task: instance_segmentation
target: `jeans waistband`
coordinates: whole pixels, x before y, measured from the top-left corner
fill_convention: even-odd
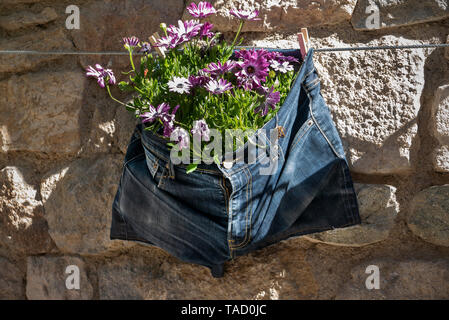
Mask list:
[[[144,126],[140,123],[138,126],[138,131],[140,135],[142,144],[144,148],[151,153],[150,157],[152,158],[151,161],[161,161],[165,164],[170,164],[170,150],[167,145],[167,141],[155,134],[150,131],[144,130]],[[217,174],[222,175],[221,171],[220,171],[215,163],[211,164],[206,164],[202,163],[198,165],[198,171],[200,172],[213,173]],[[181,164],[175,165],[179,167],[187,168],[188,164]],[[148,158],[148,155],[145,156]]]

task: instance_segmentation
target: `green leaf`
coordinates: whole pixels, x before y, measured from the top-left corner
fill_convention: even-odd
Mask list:
[[[127,82],[123,81],[121,81],[118,85],[119,89],[122,91],[132,91],[134,90],[132,86]]]
[[[127,111],[134,112],[135,111],[134,107],[126,105],[128,106],[125,107]]]
[[[194,164],[189,164],[187,167],[186,173],[189,174],[193,172],[197,169],[198,165],[199,164],[192,163]]]

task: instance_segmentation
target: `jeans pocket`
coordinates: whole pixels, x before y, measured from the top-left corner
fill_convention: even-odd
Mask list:
[[[159,189],[163,186],[165,181],[168,177],[168,170],[166,165],[166,161],[160,159],[149,150],[145,147],[144,146],[145,154],[145,158],[147,166],[151,175],[158,187]]]

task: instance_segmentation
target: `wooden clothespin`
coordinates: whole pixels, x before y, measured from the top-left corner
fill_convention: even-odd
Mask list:
[[[157,32],[150,36],[149,39],[150,43],[152,44],[156,51],[158,55],[165,58],[165,48],[155,46],[155,45],[158,41],[160,38],[159,34]]]
[[[301,28],[301,33],[297,33],[299,46],[300,47],[300,51],[303,61],[308,51],[309,45],[309,38],[307,28]]]

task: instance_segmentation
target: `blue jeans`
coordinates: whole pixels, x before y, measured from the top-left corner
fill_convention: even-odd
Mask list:
[[[142,125],[137,126],[128,147],[122,174],[112,211],[111,239],[134,240],[157,246],[184,261],[210,267],[214,277],[222,276],[225,261],[291,237],[359,224],[360,220],[356,196],[341,141],[320,91],[320,81],[312,59],[314,52],[310,49],[288,96],[275,117],[259,131],[278,130],[282,128],[282,134],[277,141],[277,148],[267,140],[270,153],[265,157],[260,157],[254,162],[234,160],[231,166],[201,164],[194,173],[186,174],[186,164],[173,165],[170,161],[170,153],[163,139],[143,129]],[[269,174],[261,174],[261,169],[270,165],[272,161],[278,161]],[[279,50],[287,55],[298,55],[298,50]]]

